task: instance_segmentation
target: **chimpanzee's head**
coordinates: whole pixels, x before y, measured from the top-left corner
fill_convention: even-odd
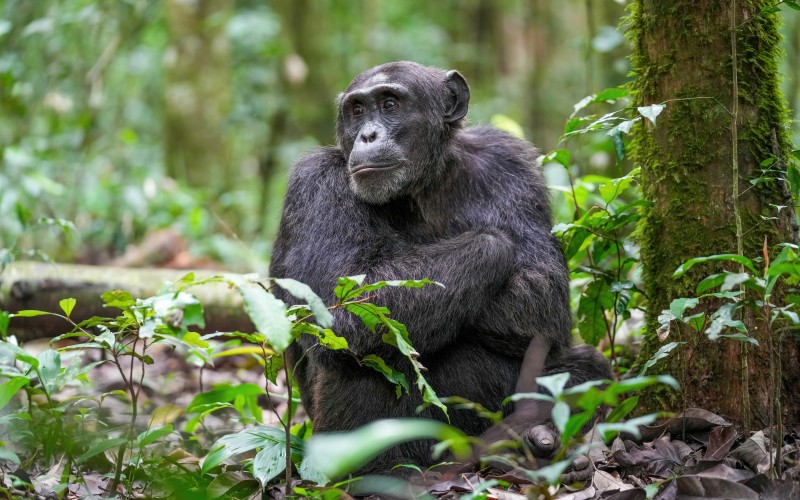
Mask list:
[[[442,168],[452,131],[458,127],[468,110],[470,91],[465,79],[457,72],[427,67],[411,62],[393,62],[370,69],[357,76],[338,99],[337,133],[339,145],[348,160],[347,164],[351,187],[356,195],[367,203],[382,204],[403,195],[412,194],[437,177]]]

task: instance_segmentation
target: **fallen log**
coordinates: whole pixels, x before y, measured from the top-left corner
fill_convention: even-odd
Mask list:
[[[163,269],[107,267],[21,261],[10,264],[0,275],[0,309],[12,313],[26,309],[33,309],[60,313],[59,300],[73,297],[78,301],[70,317],[77,323],[93,316],[115,316],[119,310],[106,308],[99,296],[106,291],[119,289],[127,291],[137,298],[145,298],[157,294],[166,282],[177,282],[190,271]],[[229,331],[253,332],[254,327],[244,309],[241,297],[237,291],[222,283],[208,283],[188,289],[204,304],[206,327],[202,332]],[[15,317],[11,319],[8,333],[22,341],[57,336],[70,330],[72,325],[60,318],[48,315],[33,317]],[[223,273],[204,270],[194,271],[196,279],[209,278]]]

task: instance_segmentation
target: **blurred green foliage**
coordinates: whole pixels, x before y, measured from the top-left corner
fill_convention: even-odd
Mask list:
[[[209,257],[234,270],[264,270],[278,220],[287,170],[297,157],[314,146],[334,142],[334,99],[354,75],[373,65],[400,58],[460,70],[472,85],[471,122],[487,123],[500,114],[521,125],[525,136],[546,151],[556,148],[571,105],[592,92],[626,82],[628,45],[617,26],[624,14],[624,1],[594,0],[557,2],[512,0],[425,1],[229,0],[4,0],[0,14],[0,248],[42,249],[56,261],[106,262],[157,229],[171,227],[187,239],[192,256]],[[610,141],[586,136],[573,159],[577,174],[623,175],[630,165],[617,169]],[[33,228],[42,216],[74,222],[77,236],[66,239],[58,232]],[[798,58],[798,20],[786,18],[788,65]],[[212,185],[193,182],[191,173],[215,169]],[[798,103],[797,77],[784,82],[791,101]],[[551,168],[549,178],[556,184],[565,184],[566,174]],[[569,206],[556,208],[561,221],[573,220]],[[222,118],[204,119],[209,109]]]

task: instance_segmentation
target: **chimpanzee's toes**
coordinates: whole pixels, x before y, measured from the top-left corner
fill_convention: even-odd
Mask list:
[[[562,484],[568,485],[573,483],[582,482],[590,480],[593,474],[593,467],[591,467],[591,462],[586,455],[579,455],[572,463],[568,471],[561,476],[561,480]]]
[[[540,424],[529,429],[523,436],[524,443],[535,457],[540,458],[549,458],[560,448],[560,434],[551,425],[545,424]]]

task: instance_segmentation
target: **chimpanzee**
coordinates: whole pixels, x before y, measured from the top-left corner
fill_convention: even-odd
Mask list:
[[[560,243],[552,234],[548,191],[536,163],[538,151],[528,143],[489,126],[462,127],[471,92],[461,74],[408,62],[392,62],[359,74],[338,99],[337,146],[320,148],[301,158],[291,171],[279,232],[274,246],[270,275],[291,278],[306,283],[328,303],[335,303],[333,292],[338,277],[365,274],[367,281],[429,278],[445,285],[411,289],[387,287],[376,292],[373,302],[389,308],[393,318],[405,324],[429,381],[439,396],[460,396],[496,411],[511,393],[536,390],[535,377],[543,373],[571,371],[570,385],[611,376],[608,364],[593,348],[571,348],[568,274]],[[291,364],[299,361],[295,376],[316,432],[350,430],[380,418],[414,416],[422,397],[414,390],[398,399],[394,386],[372,368],[360,366],[353,356],[315,346],[316,339],[305,336],[287,353]],[[348,312],[334,309],[334,331],[347,339],[351,350],[359,356],[374,353],[412,379],[407,360]],[[431,464],[430,443],[416,442],[397,447],[370,464],[366,471],[386,470],[397,463]],[[471,410],[450,409],[451,423],[471,435],[482,435],[490,425]],[[518,409],[505,420],[520,436],[542,423],[540,414],[530,421]],[[428,407],[421,416],[444,419],[440,410]],[[492,440],[504,437],[496,428],[486,433]],[[553,443],[539,443],[546,452]]]

